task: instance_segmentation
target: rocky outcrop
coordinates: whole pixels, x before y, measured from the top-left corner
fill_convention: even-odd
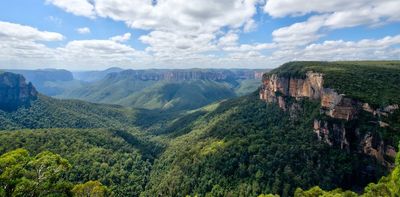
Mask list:
[[[345,97],[345,96],[338,93],[332,89],[323,87],[323,74],[320,73],[308,72],[305,78],[279,77],[276,74],[263,76],[263,85],[260,91],[260,99],[270,102],[278,102],[282,109],[286,109],[286,107],[282,105],[281,101],[283,97],[292,97],[298,99],[305,98],[309,98],[313,100],[319,100],[321,103],[321,110],[327,115],[333,118],[348,120],[352,119],[356,114],[355,104],[353,100]]]
[[[381,117],[387,117],[400,108],[397,104],[375,109],[367,103],[363,103],[339,93],[333,89],[324,87],[323,80],[324,75],[320,73],[308,72],[304,78],[300,77],[282,77],[275,74],[264,74],[262,81],[263,82],[259,93],[260,99],[270,103],[277,103],[282,110],[287,111],[291,114],[292,109],[296,102],[287,102],[287,98],[293,98],[297,100],[306,98],[316,101],[320,103],[320,113],[328,117],[321,119],[315,119],[313,125],[313,130],[316,134],[319,140],[324,142],[329,145],[348,151],[354,151],[374,157],[385,166],[391,166],[393,162],[384,158],[395,158],[396,150],[377,135],[373,135],[374,131],[360,132],[359,124],[366,124],[365,122],[361,123],[358,119],[359,114],[366,112],[372,114],[372,119],[367,121],[368,124],[376,125],[376,127],[386,128],[390,128],[390,124],[383,122]],[[290,103],[291,107],[286,105]]]
[[[7,111],[7,112],[14,111],[21,107],[26,107],[30,106],[31,101],[36,100],[38,95],[38,93],[31,83],[26,83],[25,79],[22,75],[6,72],[4,73],[0,73],[0,110]]]

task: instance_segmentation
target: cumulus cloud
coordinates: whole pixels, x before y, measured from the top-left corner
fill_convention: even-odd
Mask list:
[[[64,39],[64,36],[58,33],[52,32],[43,31],[39,31],[38,29],[28,26],[6,22],[4,22],[0,21],[0,39],[4,39],[19,40],[19,39],[33,41],[59,41]]]
[[[319,31],[325,20],[325,16],[315,16],[308,19],[307,21],[303,22],[296,23],[292,25],[275,30],[272,32],[273,38],[275,42],[280,44],[281,47],[294,46],[300,46],[308,44],[319,39],[321,35]]]
[[[46,1],[48,4],[52,4],[58,7],[63,9],[67,12],[72,13],[79,16],[83,16],[91,18],[95,18],[96,12],[95,14],[94,7],[90,2],[91,1],[83,0],[46,0]]]
[[[124,42],[128,41],[131,37],[131,34],[130,33],[126,33],[123,35],[115,36],[109,39],[116,42]]]
[[[87,34],[91,33],[91,32],[90,28],[86,27],[81,27],[83,28],[77,28],[76,31],[80,34]]]
[[[289,26],[278,29],[273,32],[274,41],[279,42],[288,43],[294,45],[305,45],[317,40],[322,36],[321,31],[328,31],[334,29],[364,25],[371,26],[375,26],[396,21],[400,21],[400,13],[398,9],[400,6],[400,1],[396,0],[355,0],[351,1],[341,0],[330,1],[310,0],[268,0],[264,8],[264,11],[274,17],[297,16],[315,12],[320,14],[312,16],[306,21],[293,24]]]
[[[139,51],[126,43],[132,38],[130,33],[115,36],[107,39],[81,40],[72,40],[56,48],[47,46],[45,42],[63,40],[64,36],[58,33],[43,31],[27,26],[0,21],[0,64],[15,65],[32,65],[70,68],[74,69],[87,68],[85,69],[113,66],[145,68],[146,67],[238,67],[250,66],[255,67],[267,67],[276,66],[286,61],[301,60],[381,59],[396,59],[400,58],[399,36],[387,37],[355,41],[335,40],[320,42],[320,39],[335,29],[358,26],[377,26],[400,21],[399,0],[338,0],[332,1],[310,0],[267,0],[263,11],[274,18],[287,17],[308,16],[305,20],[272,31],[272,41],[266,43],[242,40],[240,36],[257,29],[256,15],[259,7],[264,5],[264,0],[193,0],[189,2],[185,0],[159,0],[155,1],[145,0],[46,0],[46,2],[73,14],[90,18],[107,18],[125,23],[129,28],[147,30],[136,39],[146,45],[146,49]],[[91,32],[86,30],[81,29],[81,33]],[[267,37],[270,32],[261,32]]]
[[[136,63],[150,61],[145,59],[149,59],[145,53],[136,50],[130,46],[123,44],[111,39],[107,40],[80,40],[70,41],[64,46],[52,48],[43,43],[43,41],[59,41],[64,38],[61,34],[53,32],[41,31],[35,28],[18,24],[0,21],[0,64],[12,68],[16,66],[24,68],[33,67],[58,67],[75,69],[84,68],[91,68],[96,69],[99,67],[107,67],[111,65],[131,65]],[[119,41],[131,36],[125,33]]]
[[[47,1],[73,14],[90,17],[97,17],[110,18],[116,21],[122,21],[132,28],[148,30],[151,32],[138,38],[149,46],[146,51],[160,57],[165,57],[176,58],[176,54],[184,52],[186,55],[196,53],[201,53],[210,50],[214,50],[216,39],[223,28],[234,29],[238,29],[242,28],[246,32],[254,30],[256,23],[252,18],[256,13],[260,0],[193,0],[189,3],[185,0],[159,0],[155,2],[151,1],[135,0],[128,1],[122,0],[74,0],[76,3],[60,3],[61,0],[49,0]],[[74,11],[73,7],[80,11],[79,7],[83,7],[84,4],[87,8],[85,14]],[[122,37],[114,37],[113,40],[120,42],[124,40]]]
[[[158,0],[155,6],[152,1],[134,0],[129,1],[119,0],[95,0],[94,3],[97,14],[102,17],[108,17],[118,21],[125,21],[130,27],[142,29],[169,30],[206,32],[215,31],[224,26],[239,27],[248,21],[255,14],[257,1],[255,0],[221,0],[217,1],[211,0],[193,0],[189,3],[184,0]]]

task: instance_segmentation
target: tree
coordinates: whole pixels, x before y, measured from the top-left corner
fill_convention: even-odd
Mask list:
[[[396,160],[396,166],[394,170],[386,177],[381,178],[378,183],[371,183],[364,189],[364,193],[360,196],[365,197],[388,196],[400,196],[400,154],[398,154]],[[312,197],[323,196],[330,197],[328,196],[346,197],[359,196],[355,193],[350,191],[343,191],[340,189],[336,189],[332,191],[325,191],[317,186],[305,191],[300,188],[296,189],[294,196],[297,197]]]
[[[101,197],[108,196],[109,191],[107,187],[103,186],[99,181],[88,181],[87,183],[75,185],[73,189],[72,190],[73,195],[77,197]]]
[[[0,194],[3,193],[7,196],[68,196],[72,187],[70,182],[63,180],[62,174],[69,170],[71,166],[66,159],[64,159],[59,155],[46,151],[39,154],[35,157],[30,157],[28,151],[24,149],[19,149],[6,153],[0,157],[0,184],[3,188]]]
[[[4,193],[4,195],[9,196],[12,194],[16,186],[22,181],[24,181],[22,179],[26,173],[26,168],[25,170],[26,165],[30,159],[28,151],[24,149],[16,149],[16,150],[6,153],[1,156],[0,157],[0,184],[1,188],[0,193]]]

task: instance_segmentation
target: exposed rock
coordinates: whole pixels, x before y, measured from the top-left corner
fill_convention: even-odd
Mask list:
[[[318,139],[321,141],[323,141],[331,146],[333,146],[333,144],[330,139],[329,136],[328,122],[323,122],[322,124],[321,120],[314,120],[314,131],[317,135]]]
[[[382,121],[378,121],[380,127],[385,128],[391,126],[389,124]]]
[[[36,100],[38,93],[31,83],[26,83],[25,79],[22,75],[6,72],[4,73],[0,73],[0,110],[7,111],[14,111],[23,106],[27,107],[30,106],[31,101]]]
[[[320,100],[322,109],[325,114],[331,117],[339,119],[349,120],[355,116],[357,111],[354,106],[354,101],[345,97],[339,94],[335,91],[331,89],[323,87],[323,74],[320,73],[308,72],[305,79],[295,78],[291,78],[279,77],[275,74],[270,76],[264,75],[263,80],[263,85],[260,91],[260,99],[264,100],[268,102],[279,102],[279,106],[283,109],[288,108],[282,104],[285,102],[282,102],[278,95],[293,97],[297,99],[302,98],[309,98],[315,100]]]
[[[380,140],[379,140],[372,135],[370,134],[369,134],[365,136],[362,143],[361,144],[363,148],[363,153],[371,156],[374,157],[380,162],[385,165],[385,164],[388,165],[384,158],[384,143]]]
[[[365,111],[373,114],[376,115],[376,111],[367,103],[365,103],[362,105],[362,109]]]
[[[278,96],[278,103],[279,107],[285,111],[286,111],[286,103],[284,97],[280,96]]]
[[[315,119],[313,125],[313,129],[319,140],[324,142],[329,145],[348,151],[353,151],[362,153],[376,158],[381,163],[389,168],[392,164],[390,160],[386,160],[385,157],[395,158],[396,151],[391,145],[386,145],[383,140],[368,133],[360,134],[360,128],[357,127],[358,115],[363,111],[371,113],[375,118],[368,121],[368,124],[374,124],[383,128],[390,127],[389,124],[379,120],[381,116],[388,116],[399,109],[399,105],[391,105],[377,109],[375,109],[367,103],[363,103],[339,93],[332,89],[323,87],[323,74],[311,72],[308,72],[305,78],[281,77],[275,74],[271,75],[267,74],[263,76],[263,84],[259,93],[261,99],[270,103],[276,103],[286,112],[288,108],[292,119],[292,111],[296,111],[296,102],[287,106],[286,98],[291,97],[297,100],[307,98],[320,102],[320,109],[321,113],[334,119],[321,120]]]

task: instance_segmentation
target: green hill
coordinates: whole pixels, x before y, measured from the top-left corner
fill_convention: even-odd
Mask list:
[[[83,183],[92,180],[98,180],[109,187],[115,196],[138,196],[144,189],[151,167],[149,156],[153,154],[149,148],[145,151],[143,148],[150,142],[138,137],[136,130],[123,131],[104,129],[39,129],[37,130],[5,131],[0,131],[0,155],[14,149],[23,147],[33,154],[39,153],[43,151],[50,151],[59,154],[70,162],[73,167],[67,173],[62,175],[63,178],[74,183]],[[0,169],[2,169],[2,163],[0,163]],[[1,185],[3,180],[0,180]]]
[[[137,108],[155,109],[172,110],[186,110],[195,109],[206,105],[216,101],[235,97],[235,92],[230,88],[229,84],[206,80],[198,80],[194,81],[174,82],[160,82],[147,88],[141,92],[135,93],[117,102],[125,106],[131,106]]]
[[[108,105],[94,104],[82,101],[74,100],[61,100],[55,99],[41,95],[40,94],[37,100],[32,102],[30,107],[26,108],[22,107],[15,111],[11,112],[7,112],[0,110],[0,129],[14,129],[27,128],[31,129],[36,128],[117,128],[131,126],[133,125],[134,117],[134,113],[130,110],[114,105]]]
[[[97,103],[102,103],[115,104],[137,108],[167,110],[171,111],[184,110],[190,110],[198,108],[214,102],[247,94],[253,92],[258,88],[260,79],[255,79],[255,72],[262,72],[258,70],[228,70],[206,69],[189,69],[185,70],[128,70],[109,74],[104,78],[100,80],[85,84],[77,88],[73,88],[56,97],[79,99]]]
[[[116,100],[128,106],[134,106],[148,109],[132,109],[114,105],[96,104],[73,100],[58,100],[40,95],[29,107],[23,107],[11,112],[0,111],[0,155],[15,148],[25,148],[35,154],[47,149],[69,160],[74,168],[63,176],[75,184],[97,179],[118,196],[253,196],[272,193],[285,197],[295,195],[296,188],[298,196],[314,192],[325,193],[318,186],[324,190],[340,188],[359,192],[370,183],[378,181],[381,177],[388,174],[394,165],[393,151],[398,151],[397,145],[400,140],[400,110],[376,114],[361,111],[351,120],[333,118],[321,113],[321,101],[307,98],[284,97],[286,111],[276,103],[269,103],[259,99],[258,91],[238,98],[224,99],[238,95],[231,90],[244,92],[245,87],[254,87],[252,81],[226,79],[222,81],[201,79],[176,83],[162,81],[138,80],[146,84],[137,84],[129,77],[120,78],[114,73],[108,81],[99,82],[106,89],[118,91],[118,87],[132,88],[130,93]],[[381,107],[391,104],[398,104],[399,86],[395,77],[399,76],[398,62],[291,62],[270,72],[283,77],[304,78],[308,71],[324,73],[324,86],[332,88],[350,98]],[[326,121],[326,139],[317,134],[314,127],[316,121]],[[184,73],[181,77],[193,77],[193,74]],[[336,139],[343,144],[336,144],[329,139]],[[396,178],[398,172],[393,172],[390,177]],[[379,185],[367,187],[375,190]],[[96,95],[97,91],[86,96]],[[136,90],[143,93],[135,95]],[[20,130],[25,127],[32,130]],[[397,182],[390,180],[390,185]]]
[[[175,137],[166,150],[154,164],[145,195],[176,196],[201,194],[214,196],[218,193],[222,196],[256,196],[262,193],[272,193],[284,196],[292,195],[297,187],[308,188],[315,185],[328,189],[339,187],[354,189],[375,180],[387,171],[372,158],[361,154],[351,153],[331,147],[327,144],[318,140],[311,126],[315,117],[319,116],[319,104],[307,100],[300,103],[301,108],[293,114],[282,112],[278,106],[260,101],[254,93],[253,95],[223,102],[210,111],[202,111],[206,114],[199,116],[189,116],[186,121],[179,121],[171,131],[167,132],[169,136]],[[365,174],[367,166],[375,171]],[[296,119],[291,118],[295,115]]]

